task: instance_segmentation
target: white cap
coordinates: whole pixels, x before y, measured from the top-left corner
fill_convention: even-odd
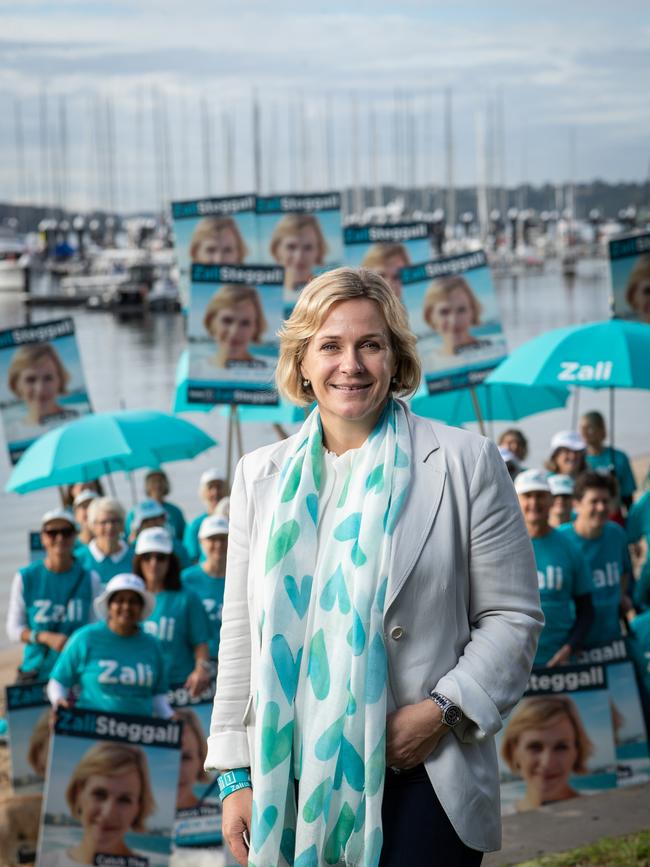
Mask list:
[[[548,481],[550,491],[553,496],[563,495],[564,496],[572,496],[574,492],[575,483],[572,477],[562,474],[556,474],[549,476]]]
[[[585,450],[586,446],[584,441],[577,432],[569,430],[559,432],[554,435],[551,441],[551,453],[560,448],[565,448],[577,452]]]
[[[62,520],[68,522],[76,531],[77,527],[77,524],[73,514],[70,510],[59,507],[48,511],[42,516],[41,523],[41,530],[49,523],[55,520]]]
[[[138,536],[136,540],[135,551],[135,555],[154,552],[166,554],[172,553],[173,549],[173,541],[168,531],[162,527],[151,527],[143,530]]]
[[[505,447],[498,447],[499,452],[504,462],[508,463],[509,462],[513,463],[517,467],[519,467],[519,461],[516,455],[509,449]]]
[[[115,576],[108,582],[103,591],[94,601],[93,606],[98,618],[107,619],[110,596],[121,590],[128,590],[137,593],[141,598],[143,602],[140,619],[145,620],[152,614],[155,604],[155,598],[146,588],[144,581],[136,575],[128,573],[123,573]]]
[[[80,491],[74,499],[73,503],[73,507],[75,508],[96,498],[99,496],[95,491],[91,489],[85,488]]]
[[[514,482],[515,490],[517,494],[523,494],[536,491],[545,492],[550,492],[547,476],[544,472],[537,469],[527,469],[518,474]]]
[[[203,520],[200,526],[199,533],[199,539],[203,539],[218,535],[227,535],[229,531],[229,523],[226,518],[216,515],[210,515]]]
[[[205,471],[201,474],[199,483],[200,489],[215,481],[222,481],[223,477],[221,472],[215,468],[212,468]]]
[[[140,502],[136,507],[134,514],[133,525],[136,530],[141,526],[142,522],[153,518],[166,517],[167,514],[164,506],[154,499],[147,499]]]

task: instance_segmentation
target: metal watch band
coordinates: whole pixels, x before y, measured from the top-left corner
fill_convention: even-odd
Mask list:
[[[460,707],[453,702],[447,697],[433,690],[429,691],[429,697],[442,710],[442,721],[446,726],[453,727],[459,723],[463,718],[463,713]]]

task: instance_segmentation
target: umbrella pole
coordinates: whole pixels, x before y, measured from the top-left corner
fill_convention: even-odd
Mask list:
[[[473,386],[470,386],[470,393],[476,417],[479,427],[480,431],[483,436],[486,436],[486,432],[484,422],[482,415],[478,398],[475,390]]]
[[[117,493],[114,481],[111,473],[107,470],[105,474],[108,480],[109,485],[113,498],[117,499]]]
[[[615,400],[614,387],[609,387],[609,423],[610,459],[614,465],[614,462],[615,428]]]
[[[129,479],[130,486],[132,498],[132,502],[134,506],[137,504],[137,493],[133,474],[130,470],[127,474]]]
[[[289,435],[286,431],[283,426],[275,422],[272,426],[278,436],[279,440],[287,439]]]

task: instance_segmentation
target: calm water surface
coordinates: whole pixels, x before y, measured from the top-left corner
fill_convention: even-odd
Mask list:
[[[73,310],[88,388],[95,411],[107,411],[123,407],[169,410],[172,400],[176,363],[185,343],[183,321],[181,315],[155,315],[144,321],[120,322],[111,314]],[[497,279],[497,289],[504,326],[511,350],[539,333],[553,328],[607,317],[609,289],[605,262],[581,262],[577,278],[570,286],[564,281],[556,263],[548,263],[543,274]],[[5,612],[11,579],[17,568],[27,563],[27,533],[38,528],[41,513],[57,504],[56,490],[46,490],[23,496],[0,493],[0,544],[1,548],[0,611]],[[171,499],[183,507],[189,519],[200,511],[197,489],[198,476],[206,468],[214,465],[226,472],[226,423],[218,412],[189,414],[188,418],[214,436],[222,445],[195,459],[166,465],[173,487]],[[620,390],[616,396],[616,443],[634,457],[650,452],[650,392]],[[553,432],[571,426],[571,405],[566,408],[526,418],[519,424],[531,442],[530,465],[542,464]],[[0,295],[0,320],[2,328],[26,324],[27,313],[19,299]],[[277,437],[271,425],[248,425],[243,426],[243,448],[248,451]],[[580,394],[580,410],[599,409],[608,415],[607,393],[583,390]],[[38,308],[31,313],[33,322],[64,317],[69,311],[59,308]],[[124,475],[114,477],[118,494],[127,507],[133,503],[129,481]],[[0,446],[0,479],[3,489],[10,471],[3,440]],[[139,497],[142,493],[142,473],[134,474]],[[0,623],[0,646],[6,645],[4,626]],[[499,423],[491,433],[498,433],[508,425]]]

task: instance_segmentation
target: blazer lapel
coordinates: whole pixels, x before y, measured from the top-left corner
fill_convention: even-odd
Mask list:
[[[385,609],[385,614],[395,600],[416,563],[429,534],[440,504],[445,484],[446,473],[435,465],[431,457],[440,446],[430,425],[418,423],[419,419],[409,412],[409,416],[413,462],[413,474],[411,484],[411,490],[394,533],[392,544]]]

